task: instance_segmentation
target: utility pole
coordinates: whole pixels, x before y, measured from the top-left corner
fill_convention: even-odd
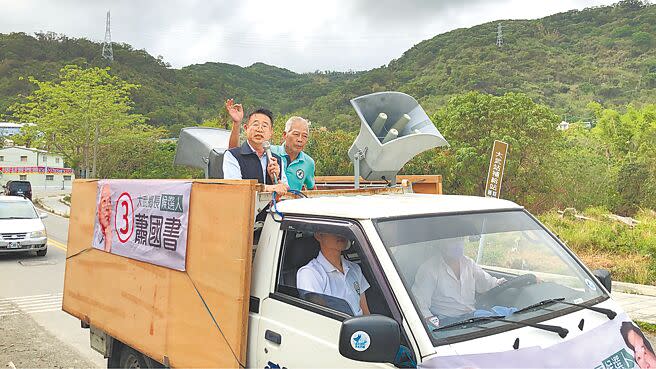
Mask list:
[[[110,11],[107,11],[106,28],[105,36],[103,44],[102,55],[102,57],[110,61],[110,62],[113,61],[113,53],[111,37],[110,26]]]
[[[498,47],[502,47],[503,43],[502,25],[503,24],[499,23],[497,29],[497,37],[496,44]]]

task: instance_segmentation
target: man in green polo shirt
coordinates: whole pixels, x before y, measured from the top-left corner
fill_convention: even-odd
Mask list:
[[[303,152],[303,150],[308,141],[310,124],[306,119],[295,116],[288,119],[285,125],[285,129],[283,133],[283,145],[271,145],[271,152],[280,156],[283,160],[283,167],[285,171],[289,187],[293,190],[313,189],[315,185],[315,162],[310,156]],[[233,126],[229,142],[229,148],[231,148],[239,146],[240,125],[244,114],[242,104],[235,104],[233,98],[226,101],[226,108],[233,122]]]
[[[289,118],[285,125],[285,129],[282,135],[283,141],[283,145],[271,145],[271,152],[278,155],[283,159],[285,171],[290,189],[300,190],[304,187],[308,189],[313,189],[315,185],[315,162],[310,156],[303,152],[303,150],[308,141],[309,133],[309,122],[303,118],[295,116]]]

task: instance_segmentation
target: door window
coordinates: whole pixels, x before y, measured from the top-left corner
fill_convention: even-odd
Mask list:
[[[392,317],[390,310],[373,275],[371,268],[363,256],[361,244],[348,228],[329,226],[318,227],[314,226],[307,229],[295,225],[285,230],[284,241],[281,254],[276,292],[289,297],[300,306],[320,311],[325,314],[337,317],[366,315],[370,313],[383,314]]]

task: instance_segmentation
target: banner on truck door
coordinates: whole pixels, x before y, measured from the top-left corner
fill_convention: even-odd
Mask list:
[[[569,331],[569,336],[561,340],[554,332],[555,337],[562,342],[547,347],[529,346],[522,348],[522,342],[531,341],[528,337],[523,339],[518,329],[519,347],[516,351],[512,349],[514,337],[508,339],[508,346],[511,350],[489,353],[435,357],[428,360],[420,365],[421,368],[466,368],[470,369],[499,368],[578,368],[601,369],[644,369],[656,367],[656,357],[652,346],[638,327],[633,323],[627,315],[622,313],[599,326],[581,333],[576,326],[566,327]],[[539,333],[541,337],[548,333]]]
[[[98,184],[94,230],[93,247],[118,255],[182,271],[185,269],[187,237],[191,183],[178,181],[100,180]]]

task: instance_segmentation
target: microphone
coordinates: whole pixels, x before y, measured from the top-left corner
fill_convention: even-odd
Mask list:
[[[271,146],[269,141],[264,141],[263,143],[263,147],[268,158],[269,162],[273,161],[272,160],[272,155],[270,147]],[[277,173],[276,175],[274,172],[273,177],[274,184],[278,184],[278,180]],[[282,163],[278,164],[281,165],[281,164]]]

